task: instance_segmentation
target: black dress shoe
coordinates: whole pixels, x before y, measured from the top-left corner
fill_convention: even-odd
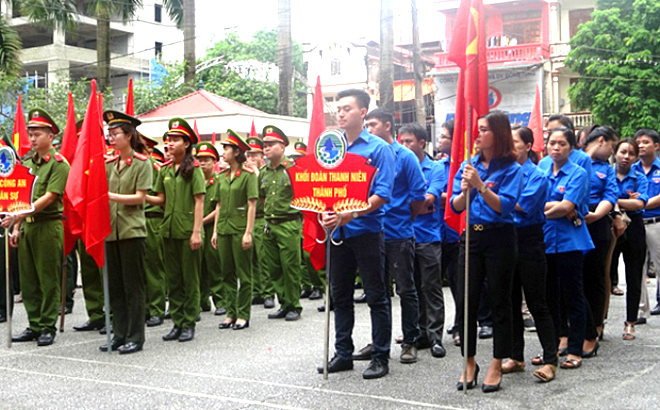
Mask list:
[[[361,361],[371,360],[372,356],[373,346],[372,344],[368,344],[357,352],[352,355],[352,359],[354,360]]]
[[[275,307],[274,297],[266,297],[264,301],[264,308],[267,309],[271,309]]]
[[[363,294],[359,296],[354,298],[354,302],[357,303],[367,303],[367,300],[366,293],[363,293]]]
[[[660,315],[660,304],[659,304],[655,306],[650,312],[651,315]]]
[[[171,319],[171,314],[169,310],[167,310],[164,315],[164,319]]]
[[[125,344],[117,349],[120,355],[121,354],[128,354],[137,352],[142,350],[143,344],[141,343],[134,342],[130,342]]]
[[[179,342],[187,342],[193,340],[194,336],[194,329],[192,328],[183,328],[180,335],[178,339]]]
[[[220,329],[227,329],[232,328],[235,322],[235,319],[233,319],[229,322],[221,322],[218,327]]]
[[[180,327],[174,326],[168,334],[162,337],[163,341],[168,341],[177,340],[181,334],[182,331]]]
[[[146,322],[146,326],[149,327],[153,327],[161,325],[164,323],[164,319],[160,317],[156,316],[151,316]]]
[[[112,351],[116,351],[120,346],[124,345],[125,341],[120,339],[113,338],[110,344]],[[100,351],[105,352],[109,351],[108,350],[108,346],[109,345],[105,344],[99,347]]]
[[[317,307],[318,312],[325,312],[325,304],[323,305]],[[334,311],[334,307],[331,299],[330,306],[330,311]]]
[[[218,316],[225,315],[227,312],[226,308],[222,307],[219,307],[215,309],[214,315]]]
[[[457,330],[457,326],[453,326],[453,327],[447,329],[447,334],[451,335],[451,333],[452,335],[455,329]]]
[[[495,385],[490,385],[483,383],[482,386],[482,392],[486,393],[490,393],[499,391],[500,389],[501,381]]]
[[[207,312],[211,311],[211,306],[209,305],[204,305],[206,306],[201,306],[201,311],[203,312]]]
[[[107,331],[106,326],[103,326],[99,331],[100,334],[102,335],[106,335],[107,333]],[[110,325],[110,333],[113,333],[112,325]]]
[[[647,319],[645,317],[641,316],[639,316],[636,321],[635,324],[638,325],[642,325],[647,323]]]
[[[98,320],[93,322],[87,321],[81,325],[73,326],[73,329],[77,331],[86,331],[99,330],[103,328],[104,324],[102,320]]]
[[[12,336],[12,342],[25,342],[32,341],[36,340],[39,336],[39,333],[29,328],[26,328],[23,332],[16,336]]]
[[[353,361],[340,358],[339,356],[335,355],[328,363],[328,373],[334,373],[344,371],[353,370]],[[324,370],[322,365],[317,368],[318,373],[322,374]]]
[[[295,321],[299,320],[301,316],[299,312],[295,310],[291,310],[286,313],[285,318],[286,321]]]
[[[278,319],[285,318],[288,312],[286,310],[282,309],[278,309],[278,310],[272,313],[268,314],[268,319]]]
[[[37,345],[40,346],[46,346],[54,344],[55,334],[51,333],[47,331],[42,331],[40,335],[37,340]]]
[[[300,297],[301,299],[308,298],[312,294],[312,290],[310,289],[305,289],[301,291]]]
[[[493,337],[493,331],[492,327],[488,326],[482,326],[479,331],[478,335],[479,339],[488,339]]]
[[[445,357],[446,353],[446,351],[442,344],[435,342],[431,348],[431,353],[433,357],[440,358]]]
[[[242,330],[249,327],[249,320],[247,320],[242,324],[235,323],[233,327],[233,330]]]
[[[6,316],[0,314],[0,323],[5,323],[7,320]]]
[[[264,303],[264,298],[257,296],[258,297],[253,297],[252,300],[251,304],[254,305],[260,305]]]
[[[311,300],[317,300],[322,298],[323,297],[323,293],[318,289],[314,289],[310,295],[309,298]]]
[[[372,359],[369,365],[363,373],[363,379],[375,379],[380,378],[388,374],[389,370],[387,362],[375,359]]]

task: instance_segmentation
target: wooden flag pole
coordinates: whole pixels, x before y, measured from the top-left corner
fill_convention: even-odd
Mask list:
[[[467,391],[468,378],[467,374],[468,360],[468,327],[468,309],[469,305],[468,301],[469,295],[469,270],[470,248],[470,188],[466,192],[466,204],[465,211],[466,215],[465,238],[465,257],[464,280],[464,317],[463,324],[464,328],[461,343],[463,347],[464,364],[463,379],[463,389],[465,395]],[[466,158],[467,164],[470,164],[471,158],[472,125],[472,106],[468,103],[466,142],[465,140]]]
[[[107,349],[108,353],[112,352],[111,338],[112,330],[110,318],[110,313],[109,290],[108,277],[107,262],[105,262],[103,266],[103,280],[104,298],[105,320],[106,329]]]
[[[60,327],[59,331],[64,332],[65,313],[66,293],[67,269],[67,256],[63,248],[62,270],[61,285],[61,295],[60,318]]]

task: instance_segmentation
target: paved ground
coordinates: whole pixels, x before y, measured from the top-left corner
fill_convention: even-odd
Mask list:
[[[216,327],[221,319],[205,312],[198,326],[195,340],[189,343],[163,342],[160,337],[167,332],[171,323],[147,330],[147,340],[143,353],[123,356],[98,352],[98,346],[106,340],[96,332],[78,333],[70,328],[86,319],[81,293],[78,289],[73,314],[66,316],[66,332],[58,334],[54,346],[38,347],[32,343],[14,344],[10,350],[3,343],[0,348],[0,409],[189,409],[206,408],[229,409],[501,409],[531,408],[536,409],[647,409],[658,408],[660,376],[660,317],[652,317],[647,325],[637,327],[637,341],[625,342],[621,339],[625,297],[613,297],[605,339],[596,358],[585,360],[581,369],[560,371],[556,380],[548,384],[537,383],[531,374],[532,366],[528,364],[527,372],[505,376],[502,392],[486,395],[476,388],[465,395],[454,388],[463,364],[459,350],[446,340],[448,355],[442,359],[434,359],[428,350],[422,351],[417,364],[404,365],[395,360],[390,362],[390,375],[380,380],[364,381],[360,375],[367,363],[357,362],[354,371],[331,375],[327,381],[315,372],[322,360],[324,315],[316,311],[319,301],[304,301],[303,320],[293,323],[269,320],[263,307],[254,308],[250,329],[242,331],[220,330]],[[359,348],[368,342],[370,329],[367,306],[359,305],[356,312],[355,344]],[[487,366],[492,342],[480,340],[477,359],[483,369]],[[528,359],[541,350],[535,333],[526,333]],[[27,323],[23,306],[19,304],[16,309],[14,331],[22,330]],[[398,301],[394,298],[394,336],[400,331]],[[448,305],[448,324],[453,313],[451,297],[445,288]],[[0,340],[5,341],[7,325],[0,326]],[[392,357],[398,359],[399,348],[393,345]],[[656,290],[654,281],[648,286],[651,294]]]

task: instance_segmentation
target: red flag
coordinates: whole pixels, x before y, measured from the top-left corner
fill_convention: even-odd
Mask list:
[[[212,134],[211,141],[212,145],[215,145],[216,143],[216,134],[214,131]]]
[[[70,164],[73,163],[78,142],[78,138],[73,99],[71,91],[68,94],[68,102],[67,121],[64,130],[60,154],[65,157]],[[76,216],[73,214],[72,205],[65,192],[63,199],[63,214],[64,218],[63,222],[64,228],[64,251],[66,255],[73,250],[79,236],[71,232],[72,226],[70,221],[75,221]]]
[[[258,134],[256,130],[255,125],[254,119],[253,118],[251,129],[249,136],[250,137],[258,137]]]
[[[132,77],[129,81],[128,88],[128,92],[126,104],[126,114],[131,115],[129,116],[134,116],[134,100],[133,85],[133,81]]]
[[[319,224],[316,213],[310,212],[303,212],[304,216],[303,231],[303,249],[310,253],[310,260],[315,269],[322,269],[325,265],[326,260],[325,243],[317,243],[317,239],[322,240],[325,235],[324,228]],[[319,76],[317,79],[314,96],[312,113],[310,121],[310,130],[308,138],[307,154],[313,155],[315,142],[318,137],[326,128],[322,90]]]
[[[197,136],[199,141],[201,141],[201,139],[197,126],[196,120],[194,120],[194,131]]]
[[[13,130],[12,136],[13,134],[12,142],[14,146],[18,153],[18,157],[22,157],[31,149],[31,145],[28,136],[25,118],[23,112],[21,101],[21,96],[19,95]]]
[[[530,117],[529,124],[529,128],[533,131],[534,137],[534,142],[532,148],[533,151],[539,153],[543,150],[544,135],[543,132],[543,117],[541,109],[541,103],[540,88],[537,83],[535,101],[533,109]]]
[[[448,192],[445,210],[445,220],[449,226],[460,233],[465,227],[465,214],[458,215],[451,210],[450,201],[454,177],[460,166],[472,149],[472,140],[468,141],[469,129],[473,140],[478,132],[478,117],[487,114],[489,110],[488,87],[488,76],[486,56],[485,27],[485,16],[482,0],[462,0],[457,13],[450,46],[448,59],[459,65],[459,72],[456,101],[456,110],[450,170],[448,182]]]
[[[96,81],[92,79],[92,90],[79,141],[71,168],[65,191],[71,203],[75,216],[72,229],[73,232],[79,231],[87,251],[94,259],[98,266],[104,266],[104,241],[111,231],[110,223],[108,190],[104,158],[105,150],[102,127],[98,120],[99,116],[99,103],[96,92]]]

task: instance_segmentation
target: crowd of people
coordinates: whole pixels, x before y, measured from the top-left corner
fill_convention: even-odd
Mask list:
[[[556,378],[557,368],[578,369],[586,358],[597,356],[606,321],[610,294],[623,295],[618,286],[618,260],[623,255],[626,284],[626,317],[621,338],[635,340],[635,326],[660,313],[660,306],[651,309],[646,288],[647,266],[660,267],[660,162],[657,158],[660,135],[646,128],[622,139],[610,127],[595,125],[576,130],[568,117],[558,113],[547,118],[544,153],[533,152],[534,134],[527,126],[511,126],[507,114],[495,110],[479,118],[473,158],[463,163],[449,185],[453,121],[442,125],[435,161],[428,153],[431,138],[420,124],[405,124],[395,130],[393,114],[383,109],[368,110],[371,97],[360,89],[339,92],[336,119],[348,142],[348,152],[363,156],[378,170],[369,193],[367,210],[321,214],[322,226],[334,232],[329,261],[330,307],[334,312],[335,354],[327,364],[328,373],[351,370],[355,360],[369,360],[364,379],[380,378],[388,374],[392,335],[392,295],[397,293],[401,309],[400,363],[415,363],[420,349],[429,349],[434,358],[445,357],[444,331],[467,358],[467,371],[458,379],[457,390],[477,387],[480,368],[475,359],[478,338],[493,338],[493,356],[481,384],[484,393],[499,391],[504,374],[526,370],[523,332],[532,319],[543,352],[531,359],[536,379],[546,383]],[[302,213],[290,206],[294,194],[287,171],[307,149],[302,142],[296,143],[293,159],[284,155],[290,139],[276,126],[266,126],[260,136],[246,139],[229,129],[221,153],[212,143],[204,142],[183,118],[170,119],[163,152],[156,141],[137,132],[141,120],[118,111],[104,111],[109,150],[106,161],[111,234],[105,239],[112,329],[104,328],[103,288],[99,268],[79,240],[77,249],[63,259],[62,199],[69,169],[68,161],[54,147],[59,127],[43,109],[29,111],[28,132],[33,154],[23,162],[39,177],[33,192],[34,213],[1,219],[17,256],[21,295],[30,325],[12,341],[54,344],[64,263],[73,279],[79,262],[88,321],[74,330],[114,332],[110,345],[99,346],[126,354],[143,350],[146,328],[173,322],[163,341],[193,341],[201,310],[225,316],[218,329],[248,329],[253,304],[275,309],[267,318],[294,321],[301,319],[301,298],[322,299],[326,272],[315,270],[302,246]],[[352,337],[355,303],[366,302],[371,316],[371,343],[356,351]],[[465,213],[469,203],[469,240],[445,221],[445,203],[457,214]],[[444,280],[449,284],[455,308],[454,321],[445,329]],[[1,304],[0,322],[13,308]],[[355,298],[357,283],[365,292]],[[464,274],[467,254],[470,274]]]

